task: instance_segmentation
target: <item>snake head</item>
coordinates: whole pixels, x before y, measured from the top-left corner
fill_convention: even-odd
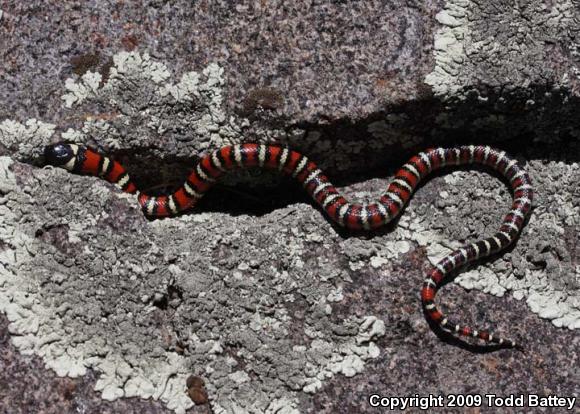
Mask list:
[[[70,170],[74,169],[76,155],[78,151],[78,146],[73,144],[60,143],[56,143],[45,147],[44,152],[45,159],[47,163],[53,166],[60,167]]]

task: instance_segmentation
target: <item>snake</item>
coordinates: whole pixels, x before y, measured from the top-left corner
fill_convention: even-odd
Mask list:
[[[135,194],[145,216],[149,218],[172,217],[191,209],[216,182],[227,173],[234,170],[253,168],[272,170],[295,179],[333,222],[349,230],[371,231],[383,227],[399,216],[422,180],[428,175],[447,166],[479,165],[499,173],[511,187],[513,198],[511,208],[505,216],[499,230],[490,237],[473,242],[453,251],[430,268],[422,285],[420,297],[426,319],[455,338],[469,337],[489,345],[521,349],[521,345],[514,340],[497,335],[486,329],[474,329],[448,318],[435,303],[436,294],[447,276],[470,263],[503,251],[518,239],[532,209],[533,189],[529,175],[516,160],[503,151],[482,145],[471,145],[428,149],[414,156],[396,172],[386,191],[377,201],[370,203],[351,203],[341,194],[314,162],[301,153],[284,146],[258,143],[247,143],[225,146],[201,157],[182,185],[171,194],[153,196],[139,190],[124,167],[117,161],[88,147],[72,143],[60,142],[45,147],[44,156],[47,164],[56,167],[60,167],[74,173],[96,176],[116,185],[124,192]]]

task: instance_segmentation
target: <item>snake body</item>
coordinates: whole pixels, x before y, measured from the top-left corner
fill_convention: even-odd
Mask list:
[[[351,203],[341,195],[314,162],[298,152],[281,146],[251,143],[227,146],[202,157],[183,184],[172,195],[152,196],[139,191],[122,165],[108,157],[100,154],[92,149],[74,144],[58,143],[45,147],[45,158],[50,165],[62,167],[72,172],[94,175],[116,184],[125,192],[138,194],[138,201],[147,217],[174,216],[190,208],[226,173],[232,170],[255,167],[278,171],[297,180],[332,221],[350,230],[372,230],[384,226],[399,215],[420,182],[429,174],[446,166],[477,164],[488,167],[504,176],[510,184],[513,192],[513,202],[499,229],[493,236],[464,246],[452,252],[432,267],[422,285],[421,300],[427,318],[442,329],[455,335],[476,338],[486,342],[507,347],[516,347],[516,341],[505,339],[486,330],[478,330],[463,326],[447,318],[434,303],[436,294],[445,276],[466,264],[504,250],[517,239],[531,210],[533,195],[533,190],[528,173],[505,153],[487,146],[463,146],[447,149],[441,148],[431,149],[414,156],[398,170],[386,191],[377,202],[366,204]]]

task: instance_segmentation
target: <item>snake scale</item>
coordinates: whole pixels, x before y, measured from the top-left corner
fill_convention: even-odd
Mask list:
[[[413,157],[397,171],[386,192],[376,202],[367,204],[351,203],[341,195],[315,163],[300,153],[282,146],[250,143],[227,146],[202,157],[183,184],[172,195],[152,196],[139,191],[122,165],[112,159],[89,148],[74,144],[56,143],[45,148],[45,158],[48,164],[64,168],[72,172],[99,176],[117,185],[125,192],[138,194],[138,201],[147,217],[174,216],[192,207],[213,185],[218,179],[231,170],[256,167],[274,170],[297,180],[332,221],[350,230],[372,230],[384,226],[399,215],[420,182],[429,174],[446,166],[479,164],[496,171],[507,179],[513,192],[513,203],[497,232],[492,236],[464,246],[452,252],[432,267],[422,285],[421,298],[426,317],[442,329],[454,335],[474,338],[504,347],[517,347],[513,339],[505,339],[486,330],[477,330],[448,319],[434,303],[436,294],[445,276],[466,264],[504,250],[517,239],[531,210],[533,191],[529,174],[504,152],[487,146],[463,146],[445,149],[441,148],[427,150]]]

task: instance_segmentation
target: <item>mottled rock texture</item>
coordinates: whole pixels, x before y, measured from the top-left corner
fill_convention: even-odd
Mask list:
[[[580,146],[578,140],[580,58],[578,5],[572,1],[478,2],[463,0],[438,1],[252,2],[202,1],[163,2],[151,0],[136,7],[133,2],[4,1],[0,5],[0,312],[0,413],[43,412],[227,413],[374,412],[366,402],[371,393],[394,396],[438,394],[530,394],[578,396],[578,358],[580,318]],[[460,275],[455,283],[441,291],[443,309],[474,326],[494,326],[498,332],[510,332],[526,346],[526,353],[503,350],[489,353],[436,336],[428,327],[419,308],[418,288],[429,265],[456,247],[494,233],[510,201],[506,186],[480,171],[466,170],[434,178],[420,189],[399,221],[378,234],[348,234],[330,223],[292,183],[252,172],[237,175],[207,196],[193,213],[169,220],[146,221],[132,198],[100,180],[42,167],[42,146],[62,139],[92,145],[121,159],[142,187],[169,187],[184,177],[198,155],[226,144],[248,141],[289,143],[318,161],[350,198],[368,200],[379,197],[392,172],[416,148],[440,144],[493,143],[517,155],[529,171],[537,189],[534,213],[515,248]]]

